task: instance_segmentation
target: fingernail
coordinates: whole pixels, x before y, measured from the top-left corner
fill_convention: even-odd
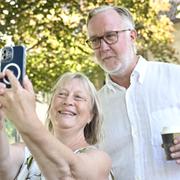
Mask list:
[[[171,147],[169,149],[172,153],[174,149],[175,148]]]
[[[175,153],[171,153],[171,157],[174,158],[175,158]]]

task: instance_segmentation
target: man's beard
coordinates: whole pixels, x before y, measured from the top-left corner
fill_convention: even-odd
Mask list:
[[[113,76],[119,75],[123,75],[124,71],[126,71],[127,66],[129,63],[129,58],[131,57],[127,56],[117,58],[119,59],[119,62],[117,66],[111,70],[109,70],[105,67],[107,66],[100,65],[103,70],[110,75],[115,75]]]

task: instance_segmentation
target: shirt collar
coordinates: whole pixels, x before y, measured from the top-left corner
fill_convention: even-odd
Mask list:
[[[147,61],[141,56],[140,55],[137,63],[137,64],[134,69],[131,75],[131,78],[135,75],[137,81],[142,84],[144,81],[145,76],[147,68]]]
[[[109,75],[109,74],[106,73],[106,84],[109,89],[115,92],[115,88],[116,86],[119,87],[117,86],[121,87],[120,86],[112,81]]]
[[[117,89],[122,90],[123,90],[123,91],[127,89],[123,87],[112,81],[109,75],[110,74],[106,74],[106,86],[111,90],[114,92],[118,91],[117,90]]]

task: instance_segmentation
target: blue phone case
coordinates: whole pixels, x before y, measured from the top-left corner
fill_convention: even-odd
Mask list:
[[[21,45],[17,46],[5,46],[5,47],[1,49],[1,69],[0,67],[1,72],[5,71],[7,69],[11,70],[19,81],[21,81],[20,82],[22,86],[22,81],[25,74],[26,57],[25,59],[26,54],[25,47]],[[10,83],[7,77],[4,78],[0,80],[0,81],[4,83],[5,83],[7,88],[11,87]]]

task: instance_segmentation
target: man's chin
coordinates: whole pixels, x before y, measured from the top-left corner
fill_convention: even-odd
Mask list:
[[[102,67],[103,70],[107,73],[111,75],[115,75],[119,74],[119,70],[120,72],[119,68],[117,69],[118,68],[114,69],[109,69]]]

